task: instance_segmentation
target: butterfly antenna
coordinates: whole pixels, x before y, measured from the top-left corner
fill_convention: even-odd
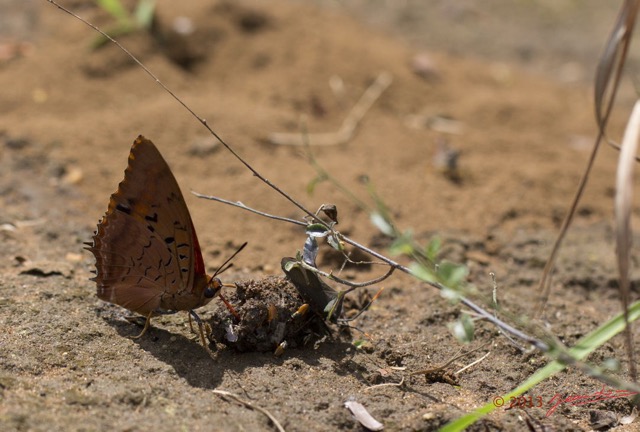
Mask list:
[[[248,243],[244,242],[220,267],[216,270],[211,278],[212,282],[216,277],[218,275],[232,267],[233,264],[229,262],[244,249]],[[218,296],[232,315],[233,315],[237,323],[242,319],[238,313],[229,302],[222,294],[221,292],[218,292]],[[222,284],[222,286],[233,287],[236,285],[230,284]]]
[[[229,268],[233,267],[234,264],[233,263],[229,263],[224,267],[218,269],[215,274],[218,275],[223,273],[229,269]]]
[[[244,242],[223,264],[219,266],[217,270],[213,273],[212,280],[218,275],[229,269],[233,265],[229,262],[234,259],[236,255],[237,255],[247,246],[248,242]]]

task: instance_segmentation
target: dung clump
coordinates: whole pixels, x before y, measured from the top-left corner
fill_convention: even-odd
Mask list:
[[[258,351],[263,352],[273,351],[284,341],[292,348],[301,346],[314,335],[322,336],[330,332],[321,316],[309,310],[305,313],[296,313],[305,302],[291,282],[281,277],[269,277],[264,279],[237,282],[235,293],[225,295],[240,317],[240,321],[235,323],[227,310],[219,308],[208,322],[213,330],[209,338],[214,342],[221,343],[240,352]]]

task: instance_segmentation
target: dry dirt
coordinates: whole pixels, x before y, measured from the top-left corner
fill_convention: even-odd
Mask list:
[[[280,259],[301,249],[305,239],[302,229],[187,194],[191,190],[239,201],[266,212],[299,219],[303,214],[263,184],[221,147],[215,147],[204,129],[112,44],[91,51],[96,34],[43,0],[21,2],[2,1],[0,71],[0,430],[42,430],[274,430],[263,414],[211,393],[212,388],[229,391],[272,413],[288,431],[363,430],[343,404],[350,399],[360,402],[389,430],[432,430],[514,388],[548,360],[537,352],[522,354],[486,322],[476,322],[476,340],[465,350],[490,342],[489,347],[449,366],[451,373],[490,350],[488,358],[457,376],[457,383],[429,381],[409,373],[443,363],[462,348],[446,327],[462,313],[435,290],[399,273],[383,283],[383,296],[355,324],[367,333],[368,343],[358,349],[350,342],[364,338],[359,332],[287,350],[283,355],[222,349],[214,362],[189,330],[186,313],[157,318],[151,331],[139,340],[127,338],[140,332],[121,308],[97,300],[90,276],[94,258],[83,250],[123,173],[131,143],[140,133],[155,141],[184,191],[210,272],[246,240],[250,244],[223,276],[226,282],[280,276]],[[498,276],[501,307],[516,317],[530,314],[541,269],[586,162],[595,130],[589,80],[617,8],[604,2],[492,2],[492,14],[470,2],[434,2],[429,8],[421,2],[322,2],[322,7],[300,2],[160,2],[154,37],[145,31],[119,39],[258,170],[309,208],[332,202],[339,207],[341,232],[386,254],[389,242],[369,223],[367,213],[330,183],[320,183],[311,196],[306,188],[316,175],[300,148],[271,145],[264,139],[273,132],[297,132],[303,123],[310,133],[336,131],[356,100],[384,70],[394,79],[364,118],[348,144],[312,148],[317,161],[363,201],[372,204],[361,178],[367,175],[403,230],[410,229],[422,243],[437,234],[445,240],[444,256],[470,268],[469,282],[487,297],[491,293],[490,271]],[[600,154],[575,224],[562,251],[543,326],[569,345],[618,312],[611,209],[617,153],[606,147]],[[557,430],[590,430],[594,414],[626,415],[632,411],[630,399],[618,399],[586,406],[563,406],[546,418],[547,407],[527,410],[529,416]],[[548,401],[556,394],[581,395],[600,390],[600,383],[571,369],[536,387],[529,395]],[[524,430],[524,411],[500,409],[481,421],[473,430]],[[457,182],[434,163],[442,143],[459,152]],[[76,0],[63,3],[106,29],[114,22],[89,2]],[[621,360],[621,377],[628,371],[620,336],[589,357],[594,363],[613,356]],[[179,16],[189,17],[196,31],[183,41],[167,30]],[[342,275],[362,280],[381,274],[382,268],[347,270]],[[627,92],[612,126],[619,132],[633,94]],[[212,304],[198,311],[207,321],[222,305]],[[340,265],[329,255],[321,260],[326,270]],[[368,387],[403,380],[402,386]],[[632,424],[615,430],[638,430]],[[496,27],[501,15],[506,27]]]

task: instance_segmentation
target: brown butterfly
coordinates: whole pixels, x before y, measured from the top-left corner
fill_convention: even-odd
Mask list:
[[[209,303],[214,296],[218,295],[223,285],[219,278],[206,275],[202,254],[192,220],[180,189],[169,167],[154,144],[140,135],[132,145],[124,179],[110,199],[108,210],[99,223],[92,242],[85,248],[94,254],[96,261],[96,274],[97,294],[100,299],[116,304],[146,317],[145,328],[136,338],[141,337],[149,327],[151,318],[156,315],[178,311],[189,311],[199,324],[201,339],[205,344],[201,321],[193,310]]]

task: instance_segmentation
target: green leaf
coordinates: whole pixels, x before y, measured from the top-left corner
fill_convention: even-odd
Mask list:
[[[327,235],[327,243],[334,249],[339,251],[343,251],[344,250],[344,246],[343,245],[337,237],[333,235],[329,235],[328,237]]]
[[[346,291],[340,291],[335,298],[329,301],[325,307],[324,311],[327,315],[326,316],[326,320],[330,321],[338,306],[342,304]]]
[[[284,259],[282,262],[282,267],[285,272],[289,272],[295,267],[299,265],[295,260],[291,259],[290,259],[286,261]]]
[[[129,22],[130,18],[129,14],[122,4],[119,0],[95,0],[98,5],[104,10],[112,16],[116,21],[121,22]]]
[[[430,261],[435,262],[439,254],[441,246],[441,240],[438,236],[434,236],[429,242],[425,249],[425,255]]]
[[[139,0],[135,9],[134,14],[135,19],[136,23],[140,28],[149,29],[151,26],[153,21],[155,10],[155,0]]]
[[[403,233],[393,241],[389,248],[390,253],[395,256],[402,255],[410,255],[414,252],[413,241],[413,233],[409,230]]]
[[[445,285],[444,285],[440,293],[442,297],[448,300],[453,304],[454,304],[460,301],[462,297],[462,293]]]
[[[353,346],[357,349],[359,349],[365,345],[369,341],[362,339],[358,339],[360,340],[354,340],[352,343]]]
[[[412,275],[417,278],[430,283],[434,283],[438,282],[437,277],[434,271],[416,262],[412,262],[409,266]]]
[[[388,221],[381,213],[375,211],[370,214],[370,219],[374,226],[380,230],[384,234],[392,237],[395,235],[395,231],[392,225]]]
[[[438,278],[441,283],[451,288],[457,288],[465,281],[468,274],[468,269],[466,266],[448,261],[444,260],[438,266],[437,272]]]
[[[459,320],[449,324],[449,327],[455,338],[464,343],[468,343],[473,341],[474,335],[474,324],[472,318],[467,314],[462,314]]]

